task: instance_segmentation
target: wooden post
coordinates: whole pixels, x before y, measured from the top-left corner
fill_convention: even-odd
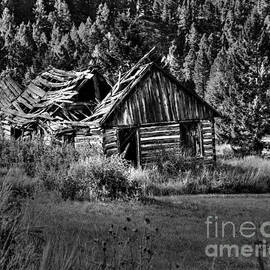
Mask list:
[[[215,134],[215,124],[214,117],[211,122],[212,124],[212,134],[213,150],[213,159],[215,163],[216,161],[216,149]]]
[[[181,131],[181,123],[179,123],[179,148],[181,151],[182,144]]]
[[[117,128],[116,129],[116,133],[117,145],[117,149],[118,155],[122,154],[120,152],[120,141],[119,130],[121,129]]]
[[[139,126],[136,132],[137,144],[137,167],[140,168],[142,164],[141,163],[141,135],[140,128]]]
[[[202,122],[200,122],[198,123],[199,129],[200,142],[201,148],[201,157],[204,157],[204,150],[203,135],[203,131]]]
[[[102,128],[102,146],[104,155],[106,156],[105,145],[105,130],[106,129]]]

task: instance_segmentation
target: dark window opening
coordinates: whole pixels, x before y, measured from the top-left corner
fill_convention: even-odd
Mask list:
[[[198,123],[181,123],[180,126],[180,130],[181,144],[183,148],[183,149],[187,154],[188,155],[194,157],[198,157],[202,156],[202,147],[200,130],[199,125]]]
[[[22,134],[22,131],[19,129],[11,127],[11,137],[15,139],[16,140],[20,138]]]
[[[106,82],[103,78],[99,78],[99,80],[96,76],[95,78],[91,79],[80,88],[78,97],[77,98],[77,102],[86,102],[84,103],[91,102],[97,102],[102,100],[106,97],[110,90],[110,88]],[[96,85],[95,83],[96,80]]]
[[[80,88],[78,97],[77,98],[77,102],[84,102],[86,103],[92,101],[96,102],[95,101],[95,90],[93,80],[90,81],[86,83]]]
[[[134,165],[137,166],[138,164],[138,159],[137,152],[138,154],[137,137],[137,129],[135,128],[125,128],[119,130],[119,141],[120,153],[123,157],[124,158],[129,161]]]

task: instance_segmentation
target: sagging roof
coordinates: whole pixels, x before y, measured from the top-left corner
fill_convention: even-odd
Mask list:
[[[108,80],[104,77],[95,69],[80,71],[65,71],[51,67],[50,68],[38,76],[17,96],[13,102],[16,105],[15,108],[8,107],[0,108],[0,112],[6,116],[11,123],[19,128],[22,127],[28,127],[38,122],[41,126],[50,121],[50,128],[54,126],[53,122],[57,123],[58,126],[66,126],[70,123],[77,122],[90,116],[93,112],[94,108],[99,101],[111,90],[111,86]],[[83,90],[82,100],[78,100]],[[58,129],[55,126],[54,131]]]
[[[78,93],[85,83],[90,80],[94,79],[95,76],[102,76],[95,70],[86,70],[81,72],[71,71],[65,71],[51,67],[40,75],[35,78],[17,99],[17,102],[23,107],[24,107],[30,111],[36,108],[43,108],[49,105],[54,102],[61,103],[61,102],[66,103],[65,102],[69,103],[72,98],[78,95]],[[108,81],[105,82],[109,85]]]
[[[7,78],[1,78],[0,81],[0,109],[3,108],[9,108],[13,105],[12,104],[16,99],[22,92],[23,91],[21,87],[10,77],[5,77]]]
[[[108,94],[106,98],[101,102],[92,115],[84,121],[91,121],[94,123],[98,123],[101,125],[105,124],[108,119],[115,109],[119,107],[121,103],[125,100],[132,90],[145,76],[152,68],[156,68],[170,78],[176,84],[180,86],[182,90],[186,92],[188,95],[192,95],[199,102],[203,104],[210,110],[213,112],[214,117],[221,117],[221,114],[209,104],[194,92],[186,88],[172,75],[156,64],[157,63],[152,62],[145,64],[141,63],[150,55],[148,54],[143,58],[128,72],[121,78],[119,80],[117,84],[113,87],[112,92]]]

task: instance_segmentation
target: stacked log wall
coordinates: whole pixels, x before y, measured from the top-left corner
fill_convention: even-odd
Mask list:
[[[215,135],[214,122],[209,120],[205,120],[201,122],[202,126],[202,140],[203,152],[204,160],[207,162],[212,162],[216,160],[215,140]]]
[[[90,131],[88,130],[80,129],[82,130],[77,130],[74,139],[75,149],[80,150],[85,150],[91,147],[98,149],[102,149],[102,133],[101,129],[91,129]]]
[[[4,120],[0,121],[0,139],[9,140],[11,139],[11,127],[9,122]]]
[[[118,133],[118,129],[116,128],[111,128],[109,129],[105,129],[103,133],[103,144],[104,154],[108,156],[119,154],[119,144]]]
[[[180,124],[172,124],[168,125],[158,126],[159,125],[144,127],[140,127],[140,144],[141,152],[140,150],[141,160],[141,164],[146,165],[147,163],[151,163],[158,159],[165,151],[171,151],[175,150],[180,149]]]

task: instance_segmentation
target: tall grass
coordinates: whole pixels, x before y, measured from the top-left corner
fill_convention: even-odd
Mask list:
[[[163,196],[189,194],[198,194],[221,193],[226,194],[230,193],[234,194],[245,193],[266,193],[270,192],[270,161],[262,159],[263,158],[252,156],[244,158],[229,160],[220,162],[214,167],[200,166],[196,170],[192,169],[187,169],[182,171],[178,171],[177,174],[160,173],[158,166],[143,170],[132,170],[130,176],[140,183],[142,185],[145,196]],[[171,168],[173,163],[169,164]]]
[[[0,185],[0,269],[6,270],[21,269],[35,269],[34,267],[39,256],[36,249],[33,238],[30,237],[31,232],[36,230],[33,228],[24,229],[21,222],[23,214],[23,205],[14,200],[14,193],[12,190],[12,186],[6,178]]]
[[[13,204],[13,197],[17,195],[12,191],[12,187],[7,178],[0,187],[0,270],[7,270],[21,269],[30,270],[51,270],[60,269],[64,270],[79,269],[86,270],[93,269],[102,269],[106,270],[113,269],[129,269],[140,270],[153,269],[153,260],[156,255],[155,250],[155,243],[159,238],[159,233],[157,229],[152,226],[150,220],[146,218],[144,228],[138,228],[131,218],[127,217],[125,225],[120,227],[112,224],[108,227],[105,234],[96,229],[95,236],[89,236],[89,239],[80,238],[79,232],[71,233],[70,231],[67,239],[63,233],[62,229],[56,226],[51,228],[36,227],[35,222],[37,213],[32,211],[33,203],[28,204],[26,199],[20,206]]]
[[[25,196],[33,194],[37,189],[54,190],[60,193],[64,199],[79,200],[108,199],[113,200],[118,199],[139,198],[143,195],[148,196],[211,193],[264,193],[270,191],[270,162],[259,157],[251,156],[239,159],[234,158],[221,161],[214,167],[205,167],[201,161],[193,161],[180,151],[166,152],[155,165],[142,169],[135,169],[118,156],[106,158],[95,149],[86,149],[81,153],[70,146],[48,146],[35,142],[0,142],[0,177],[7,175],[13,186],[18,192]]]
[[[36,227],[34,213],[30,221],[27,217],[32,210],[29,201],[43,192],[49,192],[53,191],[61,195],[63,199],[96,200],[107,200],[139,198],[143,196],[159,196],[189,194],[216,193],[261,193],[270,191],[270,161],[264,160],[258,157],[247,157],[243,159],[235,159],[219,162],[216,167],[205,167],[201,164],[194,164],[187,166],[185,158],[170,154],[166,159],[154,166],[143,169],[135,169],[119,157],[115,156],[107,158],[97,153],[93,154],[90,149],[82,154],[70,146],[62,147],[47,147],[41,144],[32,142],[1,142],[0,149],[0,269],[6,270],[21,269],[36,269],[45,270],[61,269],[65,270],[78,269],[84,270],[89,269],[153,269],[153,259],[157,255],[155,251],[155,241],[159,241],[158,229],[153,228],[150,221],[146,219],[144,228],[139,228],[127,217],[126,226],[118,227],[113,224],[108,228],[106,233],[97,233],[94,238],[81,239],[75,234],[67,240],[61,233],[61,228],[53,228],[53,232],[45,228]],[[171,269],[177,269],[177,265],[170,265]]]
[[[97,228],[94,238],[82,239],[75,235],[67,240],[61,237],[61,232],[55,233],[53,237],[50,236],[44,248],[40,262],[40,270],[45,270],[64,269],[62,270],[77,269],[87,270],[90,269],[102,269],[106,270],[113,269],[117,269],[121,270],[128,269],[140,270],[153,269],[153,260],[156,255],[155,246],[157,241],[159,241],[159,231],[151,225],[148,218],[145,222],[145,227],[140,229],[133,223],[131,219],[127,217],[126,224],[122,226],[110,225],[105,232],[99,232]]]

